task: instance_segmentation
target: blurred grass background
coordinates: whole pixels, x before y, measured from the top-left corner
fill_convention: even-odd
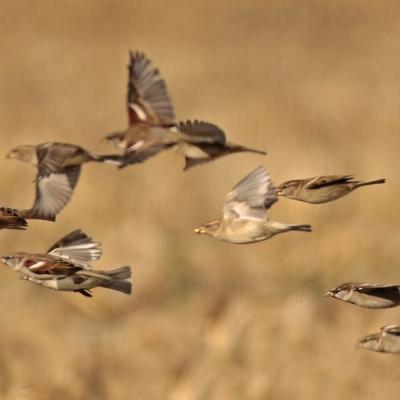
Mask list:
[[[78,226],[104,244],[104,257],[93,266],[100,269],[132,264],[134,271],[134,294],[130,298],[101,289],[95,290],[93,299],[47,290],[17,279],[13,271],[1,267],[0,399],[167,399],[174,400],[255,399],[377,399],[397,397],[400,387],[398,357],[354,349],[357,338],[386,324],[399,323],[399,309],[379,311],[361,309],[322,297],[324,292],[347,280],[400,283],[399,229],[400,67],[400,7],[398,1],[276,1],[95,1],[16,1],[0,1],[0,110],[2,153],[19,144],[63,141],[78,144],[99,154],[113,151],[98,139],[126,125],[125,104],[128,49],[145,51],[166,79],[178,119],[195,118],[211,121],[222,127],[231,141],[268,151],[266,158],[250,154],[234,155],[183,173],[183,159],[169,151],[143,164],[118,171],[110,165],[85,165],[74,198],[54,224],[32,220],[28,232],[1,231],[0,254],[18,250],[41,252],[63,235]],[[282,199],[270,212],[276,221],[313,224],[313,234],[289,233],[256,245],[236,246],[193,234],[193,227],[219,216],[225,194],[238,180],[262,163],[271,170],[274,182],[323,174],[354,174],[361,179],[388,178],[385,186],[365,188],[334,203],[314,206]],[[32,205],[34,168],[22,163],[1,158],[1,204],[20,208]]]

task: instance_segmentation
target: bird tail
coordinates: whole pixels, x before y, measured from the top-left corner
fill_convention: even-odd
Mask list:
[[[120,166],[121,165],[123,160],[123,156],[119,154],[115,154],[97,155],[93,155],[92,153],[91,157],[91,161],[108,163],[111,164],[118,166]]]
[[[311,225],[307,224],[302,224],[298,225],[294,224],[295,225],[289,225],[290,230],[299,231],[307,232],[311,232],[312,230],[312,229]]]
[[[385,183],[386,180],[384,179],[378,179],[369,181],[363,182],[361,182],[357,183],[356,187],[366,186],[370,185],[381,184]]]
[[[130,279],[131,275],[131,270],[130,266],[124,266],[111,271],[105,271],[101,273],[105,275],[110,278],[110,281],[102,284],[101,286],[112,290],[118,291],[125,294],[131,294],[132,290],[132,284],[125,279]]]
[[[244,146],[231,143],[227,143],[227,147],[229,148],[229,152],[250,152],[262,155],[266,155],[267,153],[264,151],[246,147]]]

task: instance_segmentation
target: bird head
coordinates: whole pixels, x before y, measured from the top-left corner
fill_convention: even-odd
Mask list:
[[[333,289],[332,289],[325,294],[325,296],[329,297],[333,297],[343,301],[349,301],[351,298],[353,291],[353,290],[358,284],[350,282],[347,282]]]
[[[195,229],[194,230],[195,233],[200,234],[204,234],[213,235],[219,227],[220,225],[220,220],[215,220],[210,222],[209,222]]]
[[[21,258],[17,256],[19,255],[17,254],[9,254],[11,255],[6,255],[1,257],[1,262],[6,265],[12,268],[13,269],[18,269],[16,268]]]
[[[13,148],[8,154],[7,152],[6,158],[15,159],[17,159],[26,162],[33,163],[35,162],[36,154],[36,150],[35,146],[29,145],[20,145],[20,146]]]
[[[376,350],[380,340],[382,339],[382,334],[383,333],[379,332],[378,333],[370,334],[365,336],[358,340],[357,344],[356,342],[356,347],[359,348],[365,348],[371,350]]]
[[[293,181],[288,181],[283,183],[276,188],[276,191],[277,195],[291,198],[295,193],[299,186],[299,182],[295,180],[291,180]]]

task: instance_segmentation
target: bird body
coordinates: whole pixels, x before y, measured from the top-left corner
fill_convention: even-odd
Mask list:
[[[363,186],[385,183],[385,179],[379,179],[365,182],[354,180],[352,175],[334,175],[330,176],[321,176],[299,180],[292,180],[283,183],[277,187],[277,195],[300,201],[315,204],[324,203],[338,199],[350,193],[356,189]]]
[[[195,229],[196,233],[210,235],[218,239],[233,243],[240,244],[252,243],[266,240],[277,234],[293,230],[311,232],[311,226],[302,224],[300,225],[293,225],[272,221],[267,218],[267,211],[277,200],[276,190],[272,183],[269,172],[263,167],[259,167],[244,178],[228,193],[223,208],[223,218],[209,222]]]
[[[394,307],[400,305],[400,285],[385,285],[354,282],[347,282],[326,293],[326,296],[333,297],[342,301],[357,305],[362,307],[380,309]]]

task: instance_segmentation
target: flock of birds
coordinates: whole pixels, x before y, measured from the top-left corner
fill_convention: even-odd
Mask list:
[[[34,205],[29,209],[19,209],[0,207],[0,229],[27,229],[27,219],[37,219],[55,221],[57,215],[70,201],[80,176],[81,166],[87,162],[97,162],[113,164],[120,168],[142,162],[166,149],[176,148],[185,159],[184,170],[229,154],[240,152],[250,152],[265,155],[265,152],[228,142],[223,131],[214,124],[196,120],[176,123],[172,104],[166,85],[159,72],[143,53],[130,53],[127,99],[127,108],[129,124],[127,129],[107,134],[104,139],[121,151],[117,154],[95,155],[77,145],[65,143],[49,142],[37,145],[21,145],[10,151],[6,156],[33,164],[37,168]],[[288,224],[269,220],[267,214],[269,208],[277,201],[279,196],[313,204],[325,203],[339,199],[360,187],[385,183],[384,178],[365,182],[356,180],[350,175],[319,176],[306,179],[290,180],[275,187],[268,170],[262,165],[246,176],[227,194],[222,211],[222,217],[204,224],[194,230],[197,234],[209,234],[218,239],[237,244],[253,243],[266,240],[277,234],[290,231],[311,232],[311,226],[307,224]],[[92,296],[91,289],[99,286],[127,294],[131,294],[131,267],[125,266],[109,271],[93,270],[90,263],[101,258],[102,246],[80,230],[75,230],[59,240],[45,253],[34,254],[18,252],[2,257],[2,262],[18,272],[21,278],[42,286],[57,290],[78,292],[88,297]],[[349,282],[329,291],[327,295],[362,307],[375,308],[386,308],[400,305],[400,286]],[[385,352],[400,352],[400,325],[382,327],[380,332],[366,336],[359,341],[360,346],[371,350]]]

